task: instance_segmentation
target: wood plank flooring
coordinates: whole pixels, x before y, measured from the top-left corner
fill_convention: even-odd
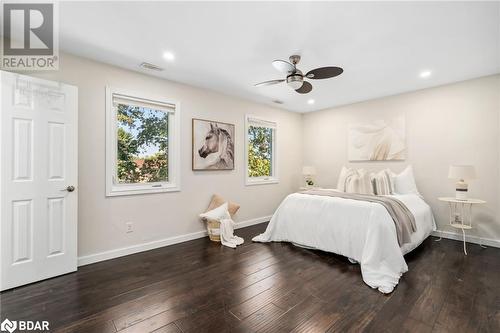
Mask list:
[[[147,333],[215,332],[500,332],[500,249],[492,248],[482,249],[473,243],[468,246],[469,255],[464,257],[461,242],[446,240],[435,242],[435,238],[429,238],[417,249],[406,257],[409,268],[392,294],[384,295],[364,284],[361,277],[359,265],[352,265],[342,256],[299,248],[287,243],[260,244],[251,242],[251,237],[265,230],[265,224],[237,230],[237,234],[245,237],[246,243],[236,249],[223,247],[206,239],[201,239],[82,267],[77,272],[4,292],[0,294],[1,319],[20,320],[49,320],[51,332]]]

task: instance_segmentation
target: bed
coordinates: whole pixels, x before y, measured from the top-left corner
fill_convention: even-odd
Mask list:
[[[403,273],[407,271],[408,267],[403,256],[417,247],[427,238],[436,227],[432,212],[428,204],[417,194],[390,195],[402,202],[414,216],[416,230],[411,233],[410,240],[400,247],[394,221],[388,211],[383,205],[376,203],[350,199],[302,193],[295,193],[286,197],[275,212],[265,232],[252,239],[257,242],[265,242],[280,241],[291,242],[299,246],[331,252],[345,256],[352,260],[359,262],[364,282],[373,288],[377,288],[381,293],[389,293],[393,291]]]

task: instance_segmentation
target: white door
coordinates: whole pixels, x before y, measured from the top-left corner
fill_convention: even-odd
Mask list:
[[[1,221],[0,225],[1,253],[0,291],[77,270],[77,99],[77,88],[66,84],[0,71],[1,86],[0,95],[0,213]]]

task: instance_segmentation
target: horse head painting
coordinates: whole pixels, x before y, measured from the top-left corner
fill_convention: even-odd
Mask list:
[[[234,125],[204,120],[193,119],[193,170],[232,170],[234,167],[234,144],[233,140],[234,132]]]

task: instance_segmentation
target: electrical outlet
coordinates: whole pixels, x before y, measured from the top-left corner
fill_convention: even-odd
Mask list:
[[[126,222],[126,233],[132,233],[133,231],[133,222]]]

